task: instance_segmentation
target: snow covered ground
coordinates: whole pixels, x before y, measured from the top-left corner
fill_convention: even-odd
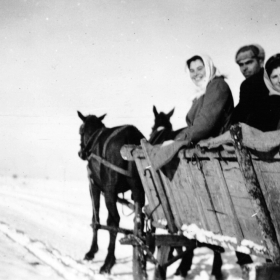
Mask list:
[[[19,178],[15,177],[0,177],[0,260],[1,264],[0,273],[0,279],[55,279],[59,279],[128,280],[132,279],[132,246],[121,245],[117,240],[116,250],[117,264],[113,267],[111,275],[100,275],[98,272],[106,255],[109,237],[107,231],[99,231],[99,251],[93,261],[87,262],[83,260],[84,255],[88,250],[91,243],[92,233],[90,225],[92,212],[87,180],[76,182],[66,182],[25,178]],[[195,256],[191,272],[186,279],[205,280],[209,279],[213,257],[212,252],[204,247],[195,250]],[[236,260],[234,252],[227,252],[222,255],[224,263],[223,268],[229,280],[241,280],[241,272]],[[129,215],[131,211],[119,205],[119,210],[121,217],[121,227],[132,229],[133,225],[132,220],[134,215]],[[104,225],[108,214],[107,213],[102,197],[100,218]],[[168,279],[172,279],[178,262],[168,268]],[[148,264],[149,279],[152,279],[153,271],[153,265]],[[264,259],[253,257],[257,263]],[[123,236],[120,233],[118,239]]]

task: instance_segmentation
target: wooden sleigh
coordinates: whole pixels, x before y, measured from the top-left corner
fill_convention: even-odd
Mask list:
[[[140,146],[124,146],[121,151],[122,158],[135,161],[142,181],[148,203],[146,210],[147,217],[151,218],[155,227],[165,229],[169,232],[165,236],[153,235],[154,241],[158,247],[155,274],[155,279],[165,279],[165,273],[167,266],[177,259],[168,260],[168,253],[171,246],[194,246],[192,242],[197,241],[249,254],[260,256],[272,260],[272,263],[267,263],[255,268],[255,279],[280,279],[280,158],[279,154],[280,136],[280,131],[263,133],[244,124],[239,124],[231,128],[229,132],[219,137],[199,142],[197,148],[187,149],[182,148],[169,163],[158,169],[154,166],[159,166],[152,154],[150,144],[143,139]]]

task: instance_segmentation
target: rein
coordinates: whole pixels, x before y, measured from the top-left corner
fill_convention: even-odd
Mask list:
[[[133,177],[132,176],[130,172],[119,167],[111,163],[104,159],[99,156],[98,156],[94,154],[92,152],[88,158],[88,161],[93,158],[97,160],[100,163],[106,166],[119,173],[129,177]]]
[[[105,157],[106,153],[107,146],[110,140],[115,136],[121,131],[127,127],[128,126],[123,126],[118,129],[114,131],[113,132],[106,140],[103,147],[102,153],[102,157],[99,156],[93,153],[92,151],[98,140],[101,134],[105,129],[103,128],[99,131],[94,132],[90,137],[89,141],[88,141],[84,150],[88,149],[89,144],[93,139],[94,139],[93,143],[92,142],[92,147],[90,151],[91,152],[87,159],[89,161],[92,159],[94,159],[98,161],[100,163],[119,173],[128,177],[132,177],[132,174],[128,171],[113,164],[104,159],[103,157]],[[95,140],[94,138],[95,134],[96,136]]]
[[[82,152],[86,153],[90,146],[90,143],[92,147],[93,146],[96,144],[96,143],[99,137],[104,130],[104,128],[102,128],[98,130],[94,132],[93,132],[84,148],[83,148]],[[91,144],[91,142],[96,135],[97,133],[97,136],[92,144]]]

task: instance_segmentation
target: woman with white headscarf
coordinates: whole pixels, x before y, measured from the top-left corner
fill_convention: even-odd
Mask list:
[[[205,55],[195,55],[186,61],[186,63],[190,78],[195,86],[195,90],[193,103],[186,117],[187,127],[180,130],[180,131],[176,136],[174,141],[172,140],[166,141],[161,145],[152,146],[147,143],[147,149],[149,149],[149,156],[155,169],[158,169],[170,161],[181,147],[189,147],[201,140],[211,137],[215,137],[225,132],[229,128],[231,115],[234,107],[231,91],[223,76],[219,72],[212,62],[211,58]]]
[[[180,132],[174,140],[188,140],[189,143],[196,143],[201,140],[210,137],[214,137],[219,135],[228,129],[230,121],[230,117],[234,107],[233,99],[230,88],[218,70],[214,65],[210,57],[203,55],[195,55],[186,61],[188,71],[191,79],[195,86],[195,97],[192,105],[186,117],[187,127]]]
[[[161,168],[170,161],[169,170],[173,169],[171,160],[181,147],[190,147],[192,143],[196,143],[203,139],[216,136],[226,131],[230,123],[230,118],[234,107],[232,94],[228,85],[213,63],[210,57],[203,55],[195,55],[186,61],[189,76],[195,86],[195,90],[193,98],[193,103],[186,117],[187,127],[182,129],[175,139],[175,141],[167,141],[160,145],[151,145],[147,143],[145,149],[148,154],[152,164],[155,169]],[[176,275],[180,274],[185,277],[192,264],[192,250],[189,250],[189,254],[184,259],[182,263],[176,271]],[[217,277],[215,279],[221,279],[222,275],[221,267],[222,263],[221,255],[216,251],[211,274]],[[175,161],[176,168],[178,168]]]

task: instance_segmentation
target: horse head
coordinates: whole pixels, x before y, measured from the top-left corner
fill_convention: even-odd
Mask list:
[[[137,167],[134,161],[127,161],[122,158],[120,151],[124,145],[140,145],[140,141],[144,138],[143,134],[133,125],[125,125],[107,128],[103,123],[104,115],[99,117],[92,115],[85,116],[78,111],[78,117],[82,120],[82,124],[80,128],[81,141],[79,154],[80,158],[88,161],[87,167],[91,200],[93,209],[92,222],[93,237],[90,249],[85,256],[85,260],[93,260],[98,250],[98,243],[97,237],[98,229],[102,228],[99,215],[100,205],[100,194],[104,194],[106,207],[108,211],[107,226],[110,233],[110,238],[107,255],[105,259],[104,263],[100,269],[101,274],[110,273],[111,269],[116,262],[115,249],[115,245],[117,234],[115,229],[119,228],[120,217],[116,203],[119,201],[118,194],[123,193],[130,190],[134,201],[135,217],[135,229],[137,229],[136,235],[141,234],[137,232],[143,229],[144,222],[140,211],[145,204],[145,194],[140,177],[137,170]],[[138,246],[135,246],[134,253],[135,257],[139,255]],[[137,268],[137,273],[141,270]]]
[[[79,111],[77,112],[79,117],[83,122],[84,123],[80,126],[79,133],[81,138],[80,145],[80,150],[78,154],[81,159],[86,160],[87,156],[87,149],[88,145],[91,140],[91,138],[96,132],[105,127],[105,126],[102,121],[106,115],[106,114],[103,115],[99,117],[92,115],[85,116],[81,113]]]
[[[166,114],[163,112],[158,113],[158,112],[155,106],[153,106],[153,111],[155,118],[154,122],[154,126],[152,127],[152,131],[150,135],[150,140],[148,141],[152,144],[159,144],[166,140],[167,134],[169,134],[173,131],[172,126],[170,119],[174,112],[175,108],[173,108],[170,112]]]

